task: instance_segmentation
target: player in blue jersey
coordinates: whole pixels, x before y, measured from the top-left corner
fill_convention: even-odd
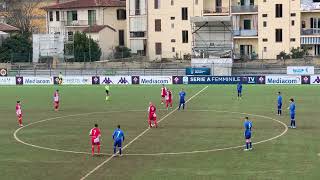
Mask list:
[[[277,105],[278,113],[277,113],[280,117],[282,114],[282,97],[281,92],[278,92],[277,103]]]
[[[237,95],[238,93],[237,98],[240,99],[242,98],[242,82],[240,81],[237,85]]]
[[[179,111],[182,105],[183,111],[185,108],[185,100],[186,92],[182,89],[179,93],[179,98],[180,100],[178,109]]]
[[[244,127],[245,129],[244,135],[246,140],[246,148],[244,149],[245,151],[252,150],[251,134],[252,128],[252,122],[248,120],[250,119],[247,117],[245,117]]]
[[[290,105],[288,109],[290,110],[290,114],[291,122],[289,128],[293,128],[294,129],[296,128],[295,115],[296,110],[296,106],[293,98],[291,98],[290,101]]]
[[[118,125],[116,130],[115,130],[113,134],[114,146],[114,154],[115,156],[117,152],[116,149],[118,146],[119,148],[119,153],[121,157],[122,153],[122,144],[125,138],[124,136],[124,132],[120,129],[120,125]]]

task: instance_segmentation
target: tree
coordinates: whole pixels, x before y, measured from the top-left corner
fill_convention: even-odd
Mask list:
[[[66,49],[65,51],[74,53],[74,60],[78,62],[92,61],[96,61],[100,60],[101,54],[101,49],[96,41],[95,41],[90,37],[88,37],[86,33],[76,32],[74,35],[74,40],[72,44],[67,44]]]
[[[1,47],[0,48],[0,62],[7,62],[11,61],[16,62],[27,62],[31,60],[32,56],[32,44],[30,40],[27,36],[20,34],[16,34],[18,35],[14,35],[4,40]]]
[[[32,24],[32,20],[34,16],[35,11],[40,4],[43,0],[3,0],[6,4],[6,11],[5,16],[7,23],[12,25],[20,29],[21,34],[29,36],[32,34],[32,29],[34,28]]]
[[[128,47],[117,46],[115,49],[116,51],[114,55],[114,58],[117,59],[126,58],[131,57],[131,49],[127,48]]]
[[[299,47],[295,48],[292,48],[291,51],[291,55],[292,59],[295,59],[302,58],[307,54],[307,50]]]

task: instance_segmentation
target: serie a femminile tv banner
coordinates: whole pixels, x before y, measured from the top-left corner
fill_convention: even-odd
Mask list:
[[[173,76],[173,84],[236,84],[240,82],[244,84],[265,84],[265,76]]]

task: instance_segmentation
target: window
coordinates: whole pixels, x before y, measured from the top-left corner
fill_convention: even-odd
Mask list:
[[[140,4],[140,0],[135,0],[135,15],[140,15],[141,13]]]
[[[174,43],[177,41],[175,39],[171,39],[171,42]]]
[[[282,16],[282,4],[276,4],[276,18],[281,18]]]
[[[145,37],[145,32],[141,31],[137,31],[139,32],[130,32],[130,36],[131,38],[140,37]]]
[[[73,39],[74,35],[73,37],[74,33],[71,31],[69,31],[68,34],[68,41],[73,41]]]
[[[296,13],[291,13],[291,17],[295,17],[296,15]]]
[[[155,19],[155,31],[157,32],[161,32],[161,19]]]
[[[267,17],[269,15],[266,14],[262,14],[262,17]]]
[[[291,22],[292,27],[293,26],[295,25],[295,21],[293,19]]]
[[[175,20],[175,17],[170,17],[171,20]]]
[[[195,4],[198,5],[198,0],[195,0]]]
[[[263,2],[267,2],[267,0],[263,0]]]
[[[263,27],[267,27],[267,22],[265,20],[263,23]]]
[[[188,43],[188,31],[187,30],[183,30],[182,33],[182,43]]]
[[[174,4],[174,0],[171,0],[171,6],[175,5]]]
[[[290,40],[291,42],[295,42],[295,38],[291,38]]]
[[[119,30],[119,46],[124,46],[125,45],[124,42],[124,30]]]
[[[276,42],[282,42],[282,29],[276,29],[275,33],[276,31]]]
[[[182,14],[182,20],[188,20],[188,9],[189,8],[185,7],[181,9],[182,11],[181,10]]]
[[[49,20],[52,21],[53,21],[53,12],[51,10],[49,13]]]
[[[96,25],[96,10],[88,10],[88,25],[93,26],[91,25]]]
[[[174,23],[171,23],[171,28],[174,29]]]
[[[162,53],[162,44],[160,43],[155,43],[156,55],[161,55]]]
[[[320,2],[320,0],[313,0],[313,2]]]
[[[60,21],[60,15],[59,11],[56,11],[56,21]]]
[[[78,20],[77,11],[67,11],[67,20],[68,24],[72,22],[73,21],[77,21]]]
[[[267,52],[267,47],[264,47],[264,52]]]
[[[117,20],[125,20],[126,18],[126,10],[124,9],[117,9]]]
[[[172,47],[172,52],[175,52],[175,47]]]
[[[319,29],[320,27],[320,18],[319,18],[313,17],[315,18],[310,18],[310,28],[315,28]]]
[[[244,20],[244,23],[243,21],[244,25],[243,29],[246,30],[250,30],[251,28],[251,20]]]
[[[154,0],[154,9],[159,9],[160,7],[160,0]]]
[[[301,28],[306,28],[306,22],[304,21],[302,21],[301,26]]]
[[[268,42],[268,40],[269,39],[265,38],[264,37],[263,42]]]

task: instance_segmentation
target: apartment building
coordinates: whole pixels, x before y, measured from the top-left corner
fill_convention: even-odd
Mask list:
[[[320,54],[320,0],[301,0],[301,9],[300,14],[301,20],[301,36],[300,40],[301,46],[307,49],[309,54],[313,56],[319,56]]]
[[[158,60],[166,58],[186,58],[191,55],[191,48],[192,36],[190,18],[194,16],[201,16],[203,8],[203,0],[127,0],[126,6],[128,19],[127,24],[128,29],[127,36],[128,46],[133,52],[141,55],[148,56],[150,60]]]
[[[74,33],[77,31],[87,33],[87,35],[97,41],[102,51],[104,57],[111,53],[113,53],[116,46],[126,46],[126,25],[127,27],[126,18],[125,0],[72,0],[74,1],[60,2],[58,1],[52,5],[44,7],[47,13],[47,33],[50,34],[64,35],[66,42],[72,42]]]

